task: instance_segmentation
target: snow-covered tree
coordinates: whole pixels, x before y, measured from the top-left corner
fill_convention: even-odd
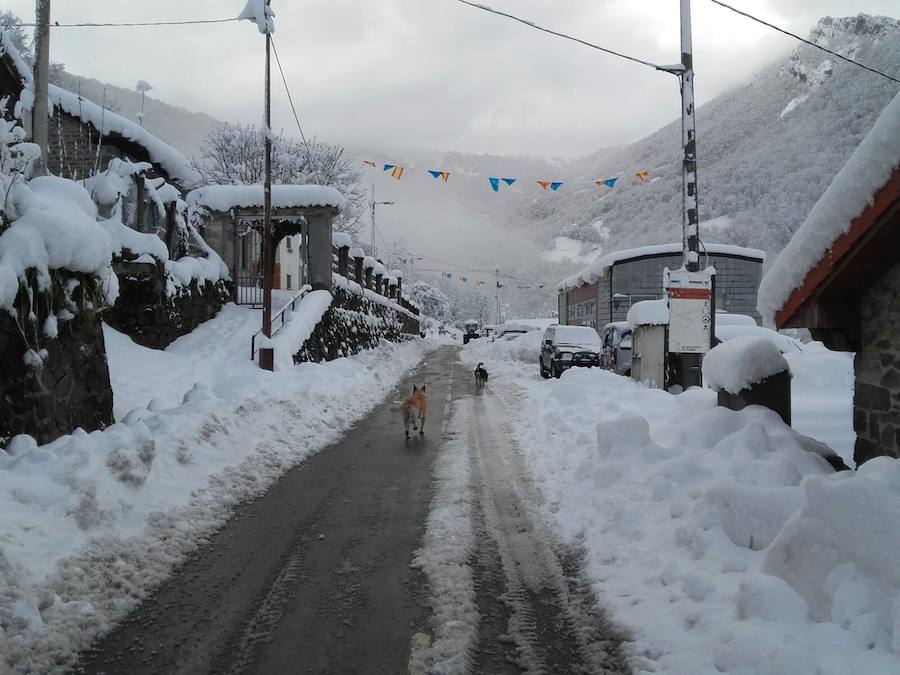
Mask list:
[[[26,33],[20,17],[11,10],[0,11],[0,30],[4,31],[18,52],[29,64],[33,63],[33,42]],[[54,84],[61,84],[60,80],[66,73],[64,64],[58,62],[50,61],[49,78]]]
[[[334,223],[335,230],[355,234],[360,230],[362,216],[366,212],[367,194],[362,184],[362,171],[352,159],[344,154],[343,148],[312,139],[309,143],[297,142],[280,135],[273,141],[273,184],[318,184],[336,188],[346,198],[346,207]],[[227,124],[211,131],[201,145],[201,157],[192,159],[192,165],[208,184],[262,184],[265,174],[265,137],[262,130],[252,125]]]

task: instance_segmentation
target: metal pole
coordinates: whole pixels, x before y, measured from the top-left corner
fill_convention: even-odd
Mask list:
[[[683,161],[683,238],[685,266],[688,271],[699,271],[699,225],[697,183],[696,128],[694,96],[694,76],[692,60],[691,8],[690,0],[681,0],[681,57],[684,70],[681,76],[682,104],[682,135],[684,156]]]
[[[263,319],[262,332],[267,338],[271,338],[272,332],[271,320],[272,312],[272,294],[274,270],[274,257],[272,224],[271,220],[272,202],[271,188],[272,174],[271,104],[271,34],[266,32],[265,88],[265,155],[264,215],[263,252],[264,277],[263,300]],[[260,349],[260,367],[270,371],[274,370],[274,350],[268,346]],[[267,0],[267,7],[272,0]]]
[[[375,189],[374,181],[372,185],[371,196],[372,203],[371,210],[371,255],[374,259],[376,256],[376,212]]]
[[[32,118],[32,140],[41,148],[41,159],[34,163],[34,171],[35,175],[45,175],[48,171],[48,133],[49,121],[48,98],[49,71],[50,27],[51,4],[49,0],[36,0],[36,23],[35,46],[34,81],[35,97]]]
[[[496,297],[497,319],[497,325],[499,326],[501,322],[501,309],[500,286],[500,267],[496,265],[495,269],[496,281]]]

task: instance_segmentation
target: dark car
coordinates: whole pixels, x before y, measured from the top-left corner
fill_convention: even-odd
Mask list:
[[[465,345],[471,340],[481,338],[480,325],[477,321],[469,320],[464,323],[464,332],[463,339]]]
[[[596,330],[590,327],[582,326],[565,326],[555,325],[547,329],[544,335],[540,357],[540,372],[543,377],[559,377],[563,371],[571,367],[594,367],[600,365],[600,354],[602,350],[602,343]]]
[[[601,366],[621,375],[630,376],[631,372],[632,348],[632,326],[626,321],[607,324],[603,330]]]

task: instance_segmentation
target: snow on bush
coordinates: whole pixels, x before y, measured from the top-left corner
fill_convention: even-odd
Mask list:
[[[676,397],[598,369],[572,369],[559,380],[540,381],[532,365],[496,359],[489,364],[492,382],[501,377],[503,384],[492,391],[506,401],[510,428],[540,490],[543,513],[559,533],[562,542],[585,552],[584,569],[602,603],[634,636],[630,657],[635,672],[680,673],[900,673],[900,575],[896,564],[900,551],[900,461],[884,457],[865,464],[858,473],[833,471],[817,452],[818,443],[795,432],[770,410],[755,406],[738,412],[717,407],[713,391],[695,388]],[[844,381],[846,356],[836,355],[832,360],[818,359],[811,367],[839,369],[839,373],[815,375],[825,381]],[[484,358],[477,347],[461,352],[470,365]]]
[[[322,364],[308,363],[269,374],[246,357],[250,338],[259,327],[260,312],[228,304],[218,316],[161,351],[141,347],[109,327],[104,328],[117,424],[89,434],[80,430],[41,447],[28,437],[16,437],[0,459],[0,671],[46,672],[64,670],[96,634],[122,618],[210,534],[223,525],[236,504],[260,494],[285,471],[334,440],[372,408],[424,354],[423,342],[383,343],[379,349]]]
[[[782,372],[790,372],[787,362],[776,344],[763,337],[741,335],[718,345],[705,355],[702,366],[702,371],[705,382],[714,390],[723,390],[732,394],[736,394]]]

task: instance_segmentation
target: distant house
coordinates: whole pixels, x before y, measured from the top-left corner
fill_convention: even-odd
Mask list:
[[[857,435],[854,457],[858,464],[881,454],[900,458],[900,255],[900,94],[885,109],[874,126],[833,181],[764,278],[760,292],[759,308],[763,316],[779,327],[806,327],[831,349],[855,352],[854,428]]]
[[[630,307],[640,301],[661,299],[663,295],[663,269],[680,269],[683,259],[683,248],[679,242],[617,251],[602,257],[578,274],[559,284],[559,319],[562,324],[602,327],[609,323],[625,320]],[[732,313],[747,314],[759,320],[757,309],[757,293],[766,254],[759,250],[728,245],[706,244],[703,263],[716,267],[716,308]]]

